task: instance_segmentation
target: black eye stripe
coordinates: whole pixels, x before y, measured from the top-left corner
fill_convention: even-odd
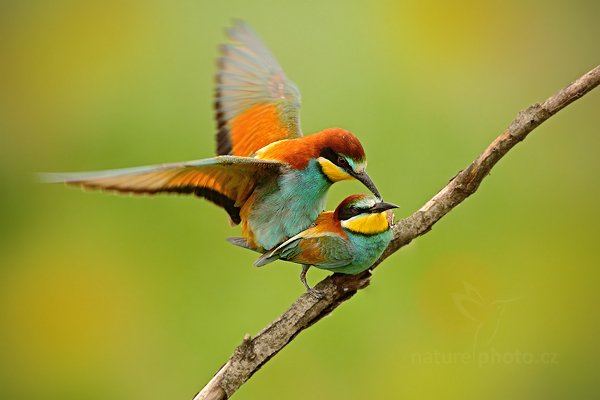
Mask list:
[[[322,150],[321,149],[320,156],[325,158],[332,162],[332,163],[337,164],[337,155],[331,148],[327,147]]]
[[[340,209],[338,215],[338,219],[341,220],[347,220],[353,217],[361,214],[366,212],[368,210],[354,206],[350,206],[352,207],[348,207]]]
[[[324,157],[330,161],[334,164],[342,168],[342,169],[346,169],[349,167],[349,163],[347,161],[344,157],[339,155],[332,150],[330,147],[323,149],[320,153],[320,157]]]

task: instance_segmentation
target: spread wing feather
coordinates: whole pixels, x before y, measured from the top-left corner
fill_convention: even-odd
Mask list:
[[[240,209],[259,181],[267,179],[275,179],[288,165],[268,160],[259,160],[246,157],[221,156],[214,158],[178,163],[81,173],[59,173],[43,174],[42,178],[47,182],[63,182],[67,184],[87,188],[135,194],[146,194],[169,193],[192,194],[202,197],[224,208],[237,225],[240,221]]]
[[[278,140],[302,136],[299,119],[300,93],[295,84],[288,79],[278,62],[262,41],[248,25],[241,21],[235,21],[233,27],[226,32],[233,43],[222,45],[217,77],[216,98],[215,106],[218,129],[217,138],[217,154],[224,155],[249,156],[266,145]]]

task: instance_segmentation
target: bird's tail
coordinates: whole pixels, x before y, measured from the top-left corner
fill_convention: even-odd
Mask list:
[[[258,267],[262,267],[263,266],[279,259],[280,257],[280,253],[275,250],[267,252],[260,257],[254,262],[254,266]]]
[[[232,244],[243,248],[261,253],[263,253],[262,252],[252,247],[248,246],[248,243],[246,239],[242,237],[230,237],[226,239],[226,240]]]

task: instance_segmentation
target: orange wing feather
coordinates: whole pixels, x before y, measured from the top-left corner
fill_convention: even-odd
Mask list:
[[[289,137],[289,130],[283,126],[278,111],[277,106],[273,104],[258,104],[253,106],[233,119],[230,124],[231,128],[231,138],[232,148],[231,153],[235,155],[246,156],[251,155],[261,148],[273,142]]]
[[[240,210],[250,196],[259,181],[276,178],[286,166],[276,161],[260,160],[242,157],[223,156],[210,159],[181,163],[103,171],[87,173],[63,174],[48,174],[44,176],[45,180],[51,182],[63,182],[67,184],[88,188],[137,194],[175,193],[186,194],[193,194],[206,199],[224,208],[230,216],[233,223],[237,224],[241,222]]]
[[[257,35],[243,22],[237,20],[227,34],[233,43],[222,46],[218,72],[215,108],[218,128],[217,139],[217,154],[224,155],[249,156],[266,145],[278,140],[302,136],[299,120],[300,94],[295,84],[288,79],[278,62]]]

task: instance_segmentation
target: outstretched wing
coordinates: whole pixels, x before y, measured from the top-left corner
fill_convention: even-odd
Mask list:
[[[275,179],[282,170],[287,168],[286,164],[268,160],[259,160],[246,157],[221,156],[216,158],[178,163],[81,173],[58,173],[42,174],[43,180],[47,182],[63,182],[67,184],[81,187],[126,193],[141,194],[173,193],[192,194],[206,199],[225,209],[228,213],[233,223],[240,223],[240,209],[259,181],[267,179]]]
[[[299,119],[300,93],[296,85],[287,78],[283,70],[275,58],[256,34],[245,22],[239,20],[226,32],[233,43],[222,45],[217,77],[216,98],[215,106],[218,129],[217,138],[217,154],[222,155],[250,156],[259,149],[275,141],[302,136]]]
[[[335,233],[329,232],[317,233],[314,228],[310,228],[286,241],[273,250],[266,253],[255,262],[255,266],[262,266],[278,259],[290,261],[301,264],[316,266],[325,269],[331,269],[341,267],[350,264],[354,258],[354,250],[348,240]]]

